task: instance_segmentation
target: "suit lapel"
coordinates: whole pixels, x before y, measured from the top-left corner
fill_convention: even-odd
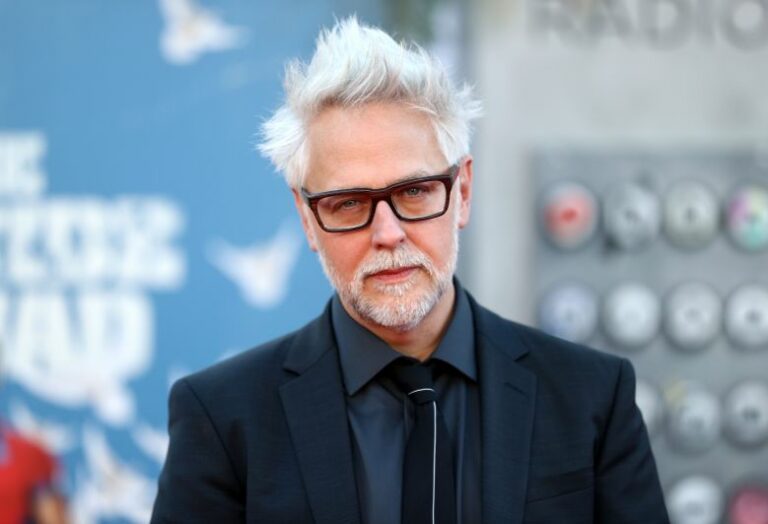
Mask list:
[[[297,335],[283,367],[299,375],[279,389],[313,515],[317,524],[357,523],[361,521],[357,495],[346,407],[337,351],[334,345],[329,312],[327,308],[324,314]],[[535,406],[536,380],[534,375],[515,361],[529,352],[514,324],[504,320],[479,305],[469,296],[475,321],[476,343],[480,383],[482,430],[482,509],[484,522],[522,522],[528,478],[529,458]]]
[[[283,385],[280,392],[298,462],[301,470],[313,516],[317,524],[360,523],[360,519],[346,407],[338,358],[331,335],[329,314],[327,309],[325,314],[306,330],[298,336],[284,367],[299,373],[299,376]]]
[[[472,301],[476,325],[476,347],[480,371],[480,383],[482,430],[482,504],[483,522],[522,522],[528,478],[529,460],[535,403],[536,380],[534,375],[515,361],[527,352],[512,323],[506,322]]]

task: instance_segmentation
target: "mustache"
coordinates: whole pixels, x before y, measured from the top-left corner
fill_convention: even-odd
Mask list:
[[[357,271],[357,276],[361,279],[381,271],[392,270],[408,267],[421,267],[425,269],[431,274],[433,271],[432,264],[428,257],[418,250],[404,247],[391,252],[383,251],[375,253],[372,257],[361,264]]]

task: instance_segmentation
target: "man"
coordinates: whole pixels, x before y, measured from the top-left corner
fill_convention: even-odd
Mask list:
[[[465,522],[654,524],[668,522],[646,431],[634,401],[634,375],[628,361],[577,346],[502,319],[478,305],[453,277],[458,252],[458,233],[469,221],[473,167],[469,149],[469,123],[480,111],[468,88],[455,89],[438,63],[422,50],[400,46],[380,30],[361,26],[353,17],[321,35],[310,64],[293,64],[286,70],[286,102],[265,125],[262,151],[285,173],[308,240],[337,292],[320,317],[301,329],[178,382],[170,393],[170,443],[152,522],[307,522],[326,523]]]

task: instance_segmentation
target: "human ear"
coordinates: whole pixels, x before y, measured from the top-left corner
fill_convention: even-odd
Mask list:
[[[473,162],[471,155],[467,155],[460,161],[460,176],[458,177],[460,198],[459,205],[460,205],[458,227],[463,229],[469,222],[471,208],[472,186],[473,170],[472,166]]]

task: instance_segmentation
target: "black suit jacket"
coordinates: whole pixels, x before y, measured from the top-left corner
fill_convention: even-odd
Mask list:
[[[341,372],[328,307],[322,315],[303,328],[177,382],[171,390],[169,409],[170,448],[160,479],[152,523],[196,523],[263,522],[336,524],[361,522]],[[480,306],[470,297],[474,317],[482,412],[482,501],[483,523],[560,523],[661,524],[668,520],[647,433],[634,401],[635,377],[627,360],[578,346],[506,320]]]

